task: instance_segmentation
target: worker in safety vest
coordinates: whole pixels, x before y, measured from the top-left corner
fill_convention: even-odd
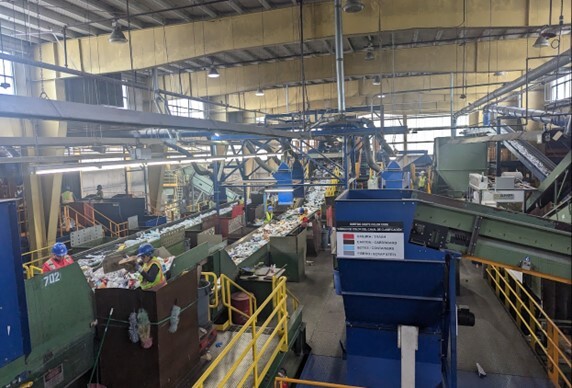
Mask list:
[[[61,195],[61,200],[62,204],[67,204],[75,202],[75,197],[73,192],[71,191],[69,186],[67,186],[66,185],[65,190]]]
[[[273,206],[268,206],[267,209],[265,217],[265,223],[267,223],[267,224],[271,222],[273,218]]]
[[[148,243],[143,243],[138,249],[138,257],[142,259],[143,265],[137,264],[136,268],[140,275],[141,289],[146,290],[154,290],[158,289],[166,284],[166,280],[162,268],[160,261],[153,255],[154,251],[154,247]]]
[[[45,273],[63,268],[74,263],[73,259],[68,255],[67,256],[68,251],[66,245],[62,243],[56,243],[52,248],[52,256],[43,264],[42,268],[42,272]]]
[[[423,191],[427,191],[427,178],[425,174],[425,171],[421,171],[418,180],[418,190]]]

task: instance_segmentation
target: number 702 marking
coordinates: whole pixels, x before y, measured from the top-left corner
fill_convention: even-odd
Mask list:
[[[44,281],[44,286],[46,287],[50,285],[58,282],[61,280],[61,276],[60,272],[55,272],[47,274],[43,279]]]

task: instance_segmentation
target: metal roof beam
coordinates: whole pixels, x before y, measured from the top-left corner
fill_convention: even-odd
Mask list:
[[[192,19],[187,13],[181,10],[173,10],[168,12],[166,11],[160,14],[166,15],[170,15],[175,18],[183,20],[189,23]],[[144,3],[151,4],[159,9],[168,9],[173,7],[163,0],[143,0]]]
[[[231,8],[238,14],[243,14],[244,12],[244,11],[237,2],[233,0],[229,0],[228,3]]]
[[[215,12],[209,7],[203,5],[199,5],[197,8],[201,11],[207,15],[211,18],[217,18],[218,16],[219,15]],[[200,1],[195,0],[191,0],[191,3],[196,4],[200,4]]]
[[[263,7],[267,10],[271,8],[271,6],[267,0],[258,0]]]
[[[70,18],[75,20],[74,24],[91,21],[93,21],[88,24],[103,31],[112,31],[111,22],[107,21],[97,21],[103,17],[84,8],[67,2],[63,0],[41,0],[42,4],[47,4],[43,7],[48,7],[55,12],[69,17]]]
[[[274,137],[299,138],[300,134],[251,125],[199,119],[130,110],[117,109],[104,106],[84,104],[30,97],[6,95],[0,95],[0,117],[62,121],[87,122],[118,126],[126,126],[132,128],[162,128],[184,130],[205,130],[215,132],[221,132],[262,135]]]
[[[138,17],[138,19],[152,24],[159,25],[165,25],[165,20],[161,17],[154,15],[145,15]],[[142,13],[148,12],[150,11],[147,7],[143,7],[137,2],[133,1],[129,3],[130,10],[129,8],[129,14]],[[112,4],[126,14],[126,4],[125,0],[104,0],[107,2]],[[102,3],[102,0],[97,1]]]
[[[89,9],[95,13],[101,15],[102,18],[109,19],[117,19],[117,22],[124,27],[129,27],[129,25],[133,28],[142,29],[144,26],[140,21],[131,19],[129,24],[126,19],[126,12],[122,10],[118,12],[118,10],[110,6],[102,1],[91,1],[89,4]],[[86,15],[91,15],[89,10],[83,7],[79,7],[85,10],[86,17],[90,20],[98,20],[95,18]],[[64,9],[66,3],[59,0],[56,2],[62,5],[60,6]],[[56,0],[42,0],[51,3],[55,3]]]
[[[38,24],[37,14],[30,12],[29,15],[18,11],[14,12],[10,11],[11,12],[0,12],[0,18],[9,22],[10,23],[14,23],[38,31],[48,33],[56,33],[61,35],[62,31],[62,25],[52,23],[45,21],[41,16]],[[75,32],[69,30],[69,37],[74,38],[80,36]],[[0,2],[0,7],[8,7],[9,3]]]
[[[37,20],[38,16],[37,7],[35,4],[31,6],[30,4],[20,1],[10,3],[0,1],[0,6],[9,9],[4,13],[10,16],[16,16],[16,18],[26,21],[29,25],[33,23],[37,26]],[[61,30],[64,26],[77,23],[77,21],[72,18],[63,15],[41,6],[40,5],[39,14],[40,20],[54,26],[54,29]],[[74,37],[73,32],[69,31],[74,31],[84,35],[89,35],[93,33],[98,33],[103,31],[93,28],[96,30],[91,32],[88,26],[80,26],[76,27],[72,27],[67,31],[70,32],[70,37]]]

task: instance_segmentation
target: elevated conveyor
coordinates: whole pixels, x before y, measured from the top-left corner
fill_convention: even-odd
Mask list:
[[[528,142],[521,140],[504,140],[503,144],[523,165],[531,171],[533,175],[541,181],[547,178],[557,165],[553,162],[538,149]],[[506,133],[517,133],[514,129],[507,125],[501,126],[501,132]]]
[[[500,266],[516,269],[533,274],[537,276],[571,284],[571,269],[572,261],[571,254],[572,228],[570,224],[462,201],[415,191],[400,191],[395,193],[395,201],[415,201],[417,205],[411,232],[410,243],[436,249],[449,249],[459,251],[464,255]],[[530,270],[521,268],[521,262],[528,257],[532,265]]]

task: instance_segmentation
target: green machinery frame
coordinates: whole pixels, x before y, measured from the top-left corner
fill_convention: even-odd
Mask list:
[[[572,272],[571,244],[572,240],[572,225],[556,221],[452,199],[420,192],[412,191],[410,200],[418,201],[411,237],[411,242],[440,249],[450,249],[458,251],[475,260],[518,270],[543,278],[571,284]],[[531,265],[530,269],[522,263],[529,260]]]

